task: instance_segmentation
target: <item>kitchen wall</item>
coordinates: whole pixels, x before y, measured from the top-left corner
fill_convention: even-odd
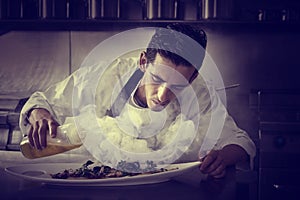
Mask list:
[[[233,84],[239,84],[241,86],[227,90],[227,104],[229,112],[235,119],[239,126],[246,130],[255,140],[257,137],[257,120],[256,111],[249,108],[249,94],[251,89],[299,89],[300,83],[298,76],[300,64],[299,58],[300,32],[294,30],[272,27],[252,27],[245,24],[236,26],[223,24],[225,25],[203,26],[208,36],[208,46],[207,51],[216,64],[223,78],[225,86]],[[117,33],[117,31],[92,31],[88,32],[84,31],[75,31],[71,32],[65,31],[53,31],[49,32],[45,31],[12,31],[0,36],[0,94],[13,94],[21,97],[26,96],[37,90],[44,90],[50,85],[63,79],[70,73],[78,68],[88,53],[100,42]]]
[[[257,114],[255,110],[249,109],[249,94],[251,90],[256,89],[299,89],[300,85],[299,75],[300,71],[299,49],[300,45],[300,34],[299,30],[285,28],[279,25],[268,27],[245,24],[237,27],[231,28],[208,29],[208,51],[212,56],[222,75],[225,85],[229,85],[239,83],[239,87],[227,90],[227,101],[228,109],[239,125],[250,133],[253,137],[257,137]]]
[[[25,97],[37,90],[44,90],[52,84],[66,77],[69,73],[70,52],[69,47],[69,32],[34,32],[29,31],[25,32],[21,31],[12,31],[0,36],[0,95],[10,94],[19,97]]]

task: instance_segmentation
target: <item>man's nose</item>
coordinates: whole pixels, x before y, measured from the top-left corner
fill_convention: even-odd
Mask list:
[[[161,103],[168,102],[169,100],[169,96],[170,98],[171,91],[166,84],[163,84],[159,87],[158,92],[158,99]]]

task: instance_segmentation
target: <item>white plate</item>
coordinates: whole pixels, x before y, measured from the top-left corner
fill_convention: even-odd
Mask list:
[[[12,166],[5,168],[5,171],[11,174],[22,178],[27,180],[34,181],[42,183],[54,185],[75,186],[113,186],[134,185],[147,184],[164,182],[169,180],[173,177],[181,175],[199,166],[200,162],[199,161],[193,162],[169,165],[166,169],[171,169],[178,168],[178,169],[162,172],[151,174],[140,175],[134,176],[129,176],[116,178],[96,179],[53,179],[49,174],[54,174],[62,171],[65,169],[76,169],[82,166],[82,163],[54,163],[32,164],[27,164]]]

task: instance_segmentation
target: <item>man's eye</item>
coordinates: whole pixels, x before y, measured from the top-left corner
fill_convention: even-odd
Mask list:
[[[157,83],[161,83],[163,81],[161,79],[155,76],[152,76],[152,80]]]
[[[172,90],[176,91],[180,91],[186,88],[188,86],[186,85],[175,85],[171,86],[172,88]]]
[[[173,88],[173,89],[179,91],[184,89],[186,87],[184,86],[176,86],[174,87]]]

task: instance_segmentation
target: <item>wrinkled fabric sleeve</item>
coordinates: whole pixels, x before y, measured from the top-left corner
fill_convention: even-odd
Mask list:
[[[205,85],[202,83],[197,86],[197,88],[202,88],[196,90],[197,96],[200,109],[199,113],[193,113],[191,109],[192,119],[198,123],[198,131],[197,135],[202,138],[202,144],[199,151],[199,156],[201,157],[205,155],[209,150],[214,149],[221,149],[228,145],[233,144],[237,145],[243,148],[248,154],[250,159],[250,163],[237,163],[237,168],[248,169],[253,169],[253,163],[256,152],[256,148],[254,143],[246,132],[238,127],[232,117],[228,113],[226,108],[222,102],[218,94],[215,90],[213,86],[209,84]]]
[[[37,108],[43,108],[49,111],[52,116],[60,125],[64,123],[65,119],[73,115],[77,108],[73,104],[73,98],[77,96],[82,96],[85,91],[82,88],[84,88],[84,83],[80,82],[84,76],[85,77],[91,73],[91,68],[84,68],[76,71],[65,79],[64,80],[53,85],[43,92],[42,91],[38,91],[32,94],[22,109],[20,115],[19,125],[22,133],[25,135],[28,133],[30,127],[28,124],[28,115],[32,109]]]
[[[29,99],[23,107],[21,111],[19,125],[23,135],[27,134],[29,130],[28,121],[29,113],[32,109],[39,108],[43,108],[50,112],[53,118],[60,124],[62,124],[66,116],[70,116],[71,110],[70,106],[71,104],[71,93],[69,92],[73,90],[73,75],[60,82],[50,87],[44,92],[38,91],[32,94]]]
[[[97,106],[96,111],[99,117],[103,117],[108,109],[110,108],[112,91],[120,78],[124,74],[131,69],[136,68],[137,59],[131,58],[129,59],[117,59],[111,63],[108,61],[102,61],[92,66],[82,67],[77,70],[64,80],[51,86],[45,92],[38,91],[33,93],[21,110],[19,125],[24,136],[28,133],[30,126],[28,126],[28,115],[31,110],[35,108],[43,108],[49,111],[50,113],[57,122],[62,125],[67,117],[78,116],[87,106],[92,104]]]
[[[249,165],[250,169],[253,169],[254,163],[254,158],[256,154],[256,149],[255,145],[247,133],[243,130],[238,127],[232,117],[227,114],[225,121],[224,127],[220,138],[216,146],[216,148],[220,149],[228,145],[233,144],[237,145],[241,147],[246,151],[249,156]],[[246,163],[237,163],[237,168],[243,169],[247,169],[247,167]]]

